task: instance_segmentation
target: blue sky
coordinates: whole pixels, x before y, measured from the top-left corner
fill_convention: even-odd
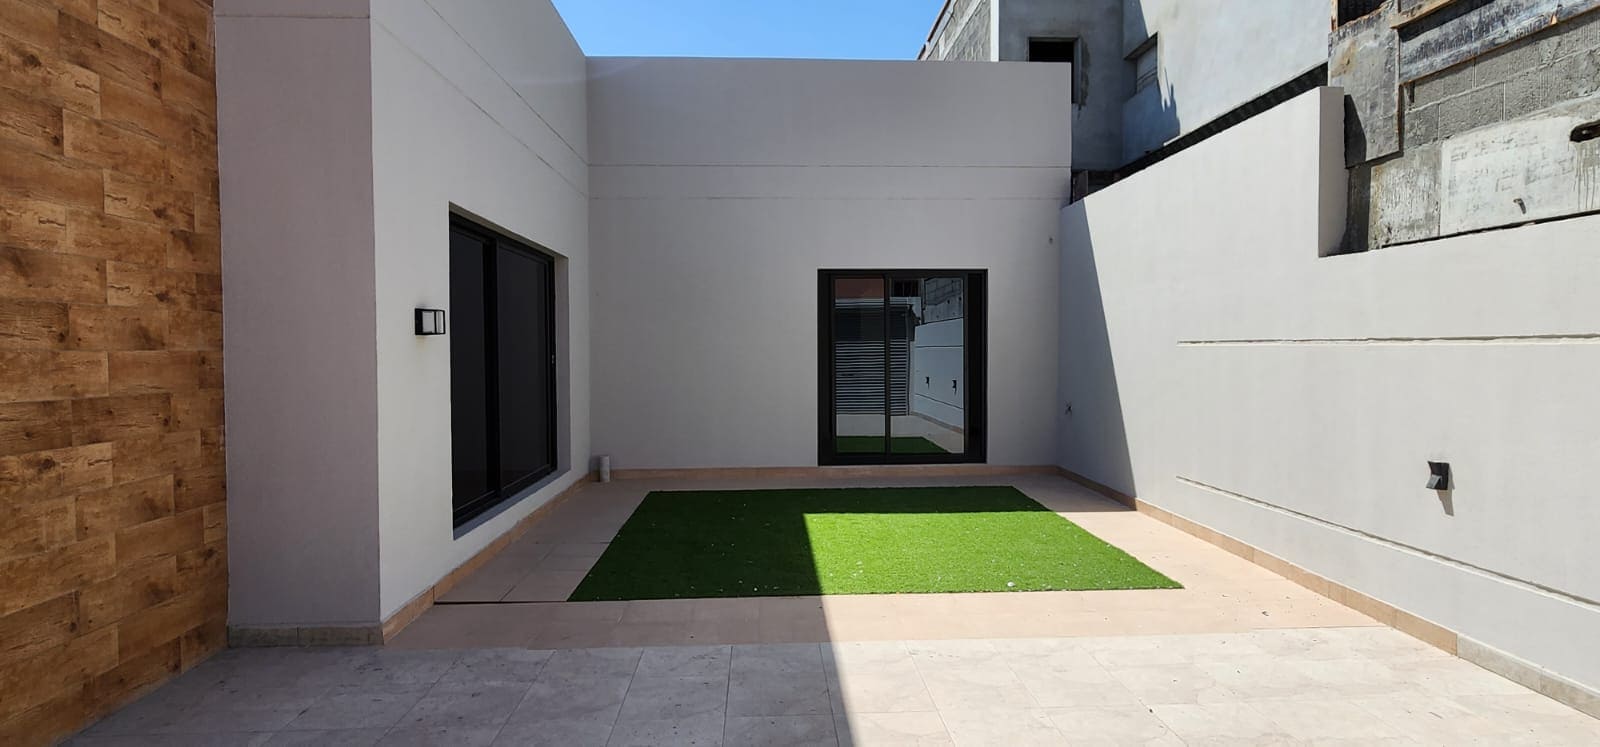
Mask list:
[[[678,56],[882,59],[914,59],[941,6],[943,0],[553,0],[586,54],[593,56]]]

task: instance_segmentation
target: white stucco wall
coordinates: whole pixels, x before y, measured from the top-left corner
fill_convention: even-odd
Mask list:
[[[1061,465],[1294,562],[1310,570],[1582,683],[1600,684],[1600,585],[1593,531],[1600,518],[1585,471],[1600,451],[1597,389],[1600,262],[1594,251],[1600,218],[1588,217],[1352,255],[1323,257],[1342,198],[1341,103],[1334,88],[1300,97],[1063,210],[1061,386]],[[1453,463],[1456,487],[1446,499],[1425,487],[1428,459]]]
[[[382,616],[388,616],[584,474],[589,460],[589,273],[586,72],[583,55],[549,2],[514,0],[466,3],[387,0],[374,5],[372,24],[372,83],[378,387],[378,478]],[[413,335],[413,307],[449,308],[448,217],[453,208],[557,254],[558,470],[527,497],[458,538],[451,525],[450,336],[426,339]]]
[[[229,432],[231,623],[244,627],[370,625],[387,617],[585,473],[589,462],[587,82],[584,56],[548,2],[387,0],[370,8],[355,0],[317,4],[229,0],[218,7]],[[450,337],[415,337],[411,310],[418,307],[449,308],[448,220],[460,211],[556,254],[559,469],[522,499],[459,534],[451,527]]]
[[[230,623],[245,626],[290,626],[310,620],[329,625],[369,623],[378,616],[377,389],[373,265],[371,113],[368,22],[353,2],[325,8],[334,17],[316,17],[312,7],[293,17],[270,17],[273,7],[231,0],[217,3],[216,32],[224,294],[230,609]]]
[[[956,318],[916,326],[911,351],[911,411],[955,429],[964,429],[965,373],[964,367],[966,346],[964,336],[965,318]]]
[[[590,91],[594,335],[594,447],[621,468],[815,465],[817,460],[817,270],[825,268],[981,268],[989,270],[988,461],[1000,464],[1047,464],[1053,459],[1058,257],[1053,236],[1070,166],[1069,100],[1056,66],[1015,63],[878,63],[817,61],[592,59]]]
[[[1124,0],[1122,44],[1126,55],[1152,34],[1157,34],[1159,88],[1147,88],[1123,104],[1123,152],[1130,160],[1206,123],[1327,60],[1331,10],[1329,0],[1271,0],[1267,2],[1240,2],[1236,0]]]

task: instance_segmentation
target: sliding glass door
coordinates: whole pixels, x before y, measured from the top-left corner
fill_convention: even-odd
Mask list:
[[[983,435],[984,275],[983,271],[821,271],[819,289],[819,464],[861,464],[982,462],[985,458]]]
[[[453,522],[458,526],[492,508],[556,469],[554,306],[554,260],[537,249],[453,216],[450,231],[450,308],[453,499]]]

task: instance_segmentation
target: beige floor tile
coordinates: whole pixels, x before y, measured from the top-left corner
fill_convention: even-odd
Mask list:
[[[1032,696],[1022,682],[1011,670],[1003,665],[979,668],[922,670],[923,682],[935,704],[942,711],[957,709],[990,710],[1039,708],[1039,703]]]
[[[936,640],[910,641],[905,644],[908,654],[919,669],[925,673],[949,669],[1003,668],[1005,656],[992,641],[984,639],[966,640]]]
[[[874,747],[880,745],[889,745],[899,747],[938,747],[954,744],[941,718],[937,713],[929,711],[910,713],[841,713],[834,716],[836,729],[841,747]]]
[[[459,606],[436,606],[400,633],[387,647],[406,649],[513,647],[528,647],[543,620],[512,605],[464,605]]]
[[[915,666],[907,644],[901,640],[882,641],[832,642],[821,647],[822,658],[826,669],[833,672],[869,671],[875,667],[886,667]]]
[[[693,636],[689,622],[635,623],[623,622],[609,625],[601,629],[611,632],[606,645],[619,646],[680,646],[700,643]]]
[[[729,672],[731,661],[731,645],[691,646],[649,648],[644,650],[636,674],[642,677],[704,677],[725,675]]]
[[[1065,737],[1056,727],[1049,714],[1044,709],[985,709],[981,710],[942,710],[940,715],[955,743],[964,747],[970,745],[1002,747],[1022,747],[1034,745],[1060,745],[1065,743]]]
[[[591,570],[598,560],[598,557],[573,556],[551,554],[538,561],[534,566],[535,571],[577,571],[586,574]]]
[[[1231,747],[1242,744],[1261,745],[1287,745],[1296,742],[1283,728],[1249,705],[1241,703],[1215,703],[1199,705],[1153,705],[1151,711],[1190,747]]]
[[[596,602],[577,602],[551,603],[536,605],[554,621],[581,621],[602,624],[614,624],[622,621],[630,602],[610,601],[600,601]]]
[[[624,623],[687,623],[693,619],[693,610],[698,600],[642,600],[627,602],[620,621]]]
[[[1507,729],[1517,741],[1552,744],[1600,744],[1600,721],[1589,717],[1567,706],[1531,691],[1517,694],[1477,695],[1455,697],[1454,702]]]
[[[598,558],[604,554],[610,543],[559,543],[550,545],[549,557]]]
[[[581,571],[553,571],[535,570],[524,578],[503,597],[504,602],[562,602],[567,600],[586,574]]]
[[[721,644],[753,644],[761,641],[758,624],[753,620],[692,620],[684,624],[691,643]]]
[[[608,747],[658,747],[662,745],[716,745],[721,743],[725,725],[725,716],[718,714],[700,716],[677,720],[618,722],[612,731]]]
[[[1480,715],[1475,710],[1443,698],[1411,695],[1357,700],[1350,701],[1385,725],[1418,742],[1431,745],[1484,744],[1492,745],[1508,743],[1513,728],[1487,715]]]
[[[1038,705],[1048,708],[1136,706],[1141,702],[1124,685],[1086,655],[1059,655],[1035,657],[1009,656],[1006,662]]]
[[[835,672],[829,674],[829,690],[835,712],[897,713],[935,711],[936,706],[923,681],[921,674],[909,664],[863,667],[847,667],[843,673]]]
[[[1240,697],[1218,681],[1214,675],[1193,664],[1166,664],[1168,665],[1133,667],[1107,667],[1108,671],[1141,701],[1150,705],[1188,705],[1221,703],[1238,701]]]
[[[1210,659],[1196,665],[1213,677],[1217,683],[1245,700],[1264,700],[1305,697],[1307,693],[1316,692],[1318,683],[1309,673],[1298,667],[1285,666],[1281,658],[1262,656],[1243,656],[1233,659]]]
[[[838,744],[835,723],[831,715],[809,715],[805,716],[773,716],[747,717],[729,716],[726,722],[723,743],[724,747],[833,747]]]
[[[550,621],[536,628],[528,642],[529,647],[547,649],[565,649],[603,647],[619,645],[614,639],[615,626],[579,620]]]
[[[516,567],[507,569],[482,569],[463,580],[443,595],[437,598],[438,603],[498,602],[532,571],[524,567]]]
[[[1401,679],[1414,685],[1421,691],[1446,696],[1501,695],[1520,695],[1528,692],[1525,688],[1464,660],[1448,656],[1448,658],[1392,662],[1389,666]]]
[[[1166,747],[1182,747],[1182,743],[1163,722],[1142,705],[1114,707],[1084,707],[1048,710],[1049,717],[1070,745],[1144,745]]]
[[[498,557],[517,558],[529,563],[536,562],[550,553],[553,545],[536,542],[535,538],[525,535],[511,542],[499,553]]]
[[[1251,703],[1255,710],[1265,716],[1291,738],[1308,742],[1327,742],[1342,740],[1354,744],[1359,743],[1374,744],[1400,741],[1406,737],[1400,730],[1380,720],[1372,718],[1370,713],[1352,701],[1338,700],[1277,700]]]
[[[759,619],[760,605],[761,600],[750,598],[725,598],[723,599],[698,599],[692,601],[691,619],[698,621],[745,621],[754,622]]]

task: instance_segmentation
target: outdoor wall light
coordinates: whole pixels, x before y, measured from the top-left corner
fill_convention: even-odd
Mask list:
[[[1449,463],[1428,461],[1430,476],[1426,488],[1437,491],[1447,491],[1451,489],[1451,469]]]
[[[444,335],[446,331],[445,311],[438,309],[429,309],[417,308],[415,312],[415,334],[419,336]]]

